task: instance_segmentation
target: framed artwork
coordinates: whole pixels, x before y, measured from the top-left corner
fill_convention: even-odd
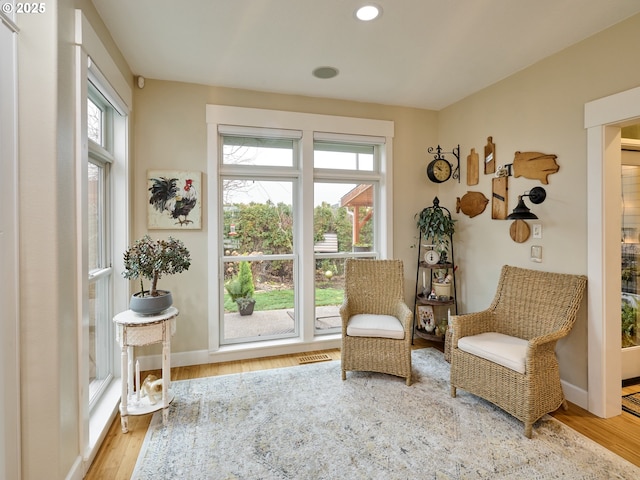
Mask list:
[[[201,182],[202,176],[201,172],[191,171],[163,170],[148,170],[147,175],[148,205],[147,211],[148,229],[181,229],[185,230],[202,229]]]
[[[419,326],[423,329],[430,333],[434,331],[436,326],[434,316],[433,307],[429,305],[424,306],[418,306],[418,310]]]

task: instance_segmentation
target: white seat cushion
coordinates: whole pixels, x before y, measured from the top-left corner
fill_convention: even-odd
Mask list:
[[[363,314],[358,314],[349,318],[347,326],[347,335],[356,337],[375,337],[397,339],[404,339],[404,330],[402,324],[396,317],[389,315]]]
[[[506,367],[522,374],[526,372],[526,356],[528,341],[522,339],[494,332],[490,332],[471,336],[462,337],[458,342],[458,348],[464,351]]]

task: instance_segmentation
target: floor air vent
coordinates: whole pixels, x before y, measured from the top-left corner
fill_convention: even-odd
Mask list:
[[[318,362],[327,361],[331,360],[331,357],[326,354],[316,354],[314,355],[310,355],[306,356],[298,357],[297,361],[298,359],[299,364],[313,363]]]

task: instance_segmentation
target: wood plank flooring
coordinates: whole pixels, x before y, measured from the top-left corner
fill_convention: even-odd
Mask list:
[[[555,418],[634,464],[640,467],[640,418],[624,412],[620,415],[609,419],[601,419],[581,408],[570,403],[568,412],[561,409],[552,414]],[[120,416],[116,417],[85,478],[89,480],[129,480],[132,473],[151,418],[150,415],[129,416],[129,433],[122,434],[120,424]],[[292,366],[298,365],[297,357],[325,353],[333,360],[340,360],[340,349],[333,349],[307,353],[194,366],[172,368],[172,380],[180,380]],[[442,345],[421,339],[416,339],[414,348],[434,347],[442,350]],[[634,393],[640,391],[640,384],[622,388],[622,394]],[[151,372],[161,377],[161,370],[150,372],[143,372],[142,377]]]

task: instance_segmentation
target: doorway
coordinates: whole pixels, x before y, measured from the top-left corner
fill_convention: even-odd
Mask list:
[[[640,136],[636,132],[640,133],[640,125],[622,129],[621,149],[621,185],[622,195],[621,256],[621,275],[622,289],[621,294],[622,350],[621,367],[623,381],[640,377],[640,237]]]
[[[621,288],[620,269],[620,223],[621,128],[639,123],[640,119],[640,87],[596,100],[585,104],[585,127],[587,131],[588,192],[587,199],[588,223],[588,333],[588,410],[596,415],[606,418],[619,415],[621,411],[620,394],[621,390],[622,366],[620,323]]]

